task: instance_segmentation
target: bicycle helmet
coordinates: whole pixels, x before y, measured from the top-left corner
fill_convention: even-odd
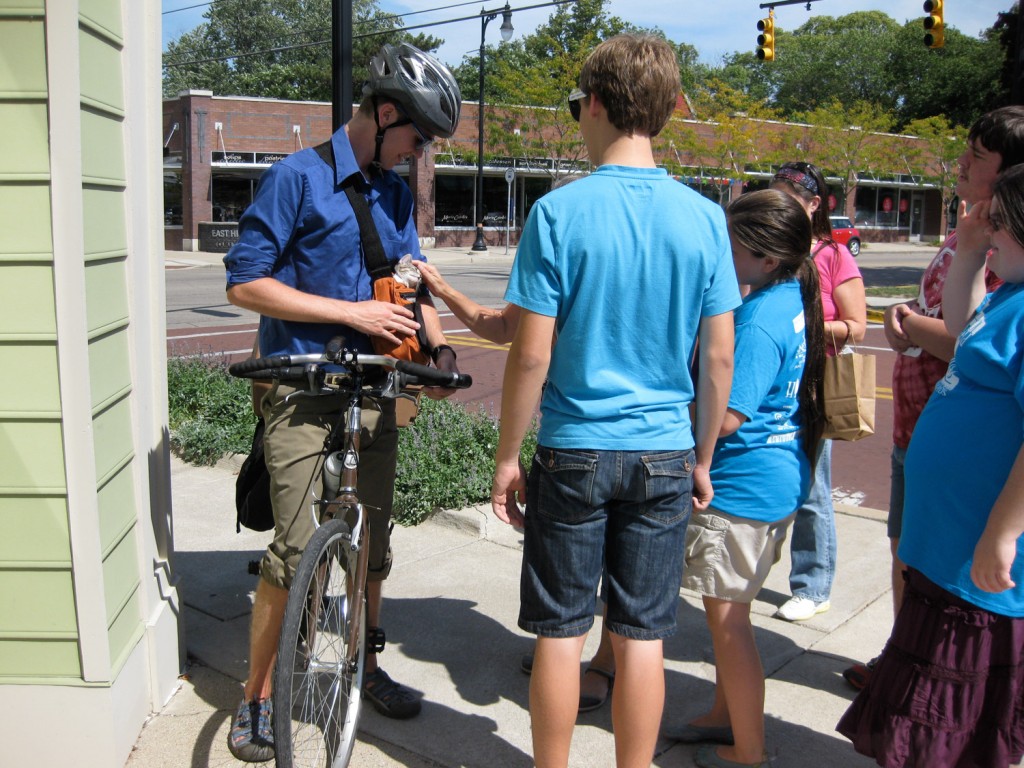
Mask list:
[[[364,96],[374,95],[392,100],[397,103],[408,118],[424,131],[437,138],[448,138],[454,134],[459,120],[461,105],[461,92],[450,70],[436,59],[408,43],[396,45],[385,44],[379,53],[371,59],[369,67],[370,78],[363,90]]]

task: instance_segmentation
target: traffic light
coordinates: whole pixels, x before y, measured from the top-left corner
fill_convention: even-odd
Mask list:
[[[927,15],[922,22],[926,32],[923,43],[930,48],[940,48],[944,46],[943,0],[925,0],[923,7]]]
[[[757,27],[760,33],[757,39],[758,48],[757,51],[757,56],[759,60],[768,61],[773,61],[775,57],[775,40],[774,19],[771,9],[768,17],[760,20],[757,25]]]

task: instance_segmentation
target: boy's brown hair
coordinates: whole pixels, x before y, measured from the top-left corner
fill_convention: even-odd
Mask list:
[[[604,41],[595,48],[583,65],[579,79],[579,88],[586,94],[596,94],[605,108],[612,126],[630,135],[636,133],[654,137],[660,132],[674,111],[681,88],[679,70],[674,50],[664,39],[650,35],[622,34]]]

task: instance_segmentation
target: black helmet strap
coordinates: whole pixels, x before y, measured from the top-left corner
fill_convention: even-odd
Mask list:
[[[380,156],[385,134],[388,129],[396,127],[400,127],[412,123],[410,118],[404,117],[383,128],[380,126],[378,107],[378,98],[376,94],[372,96],[374,120],[377,129],[375,137],[375,152],[374,157],[370,164],[368,169],[373,177],[378,177],[383,175],[383,169],[380,162]]]

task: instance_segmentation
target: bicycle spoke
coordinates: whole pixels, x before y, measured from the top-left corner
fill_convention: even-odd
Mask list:
[[[362,619],[363,604],[354,615],[348,595],[348,577],[340,563],[349,553],[348,527],[339,521],[332,521],[318,531],[307,550],[311,562],[304,556],[291,589],[296,592],[305,583],[300,603],[298,595],[290,595],[275,682],[277,761],[284,768],[341,768],[348,764],[355,737],[355,730],[361,696],[363,637],[360,632],[358,661],[354,666],[347,663],[350,621],[356,616]],[[295,597],[295,615],[288,615]]]

